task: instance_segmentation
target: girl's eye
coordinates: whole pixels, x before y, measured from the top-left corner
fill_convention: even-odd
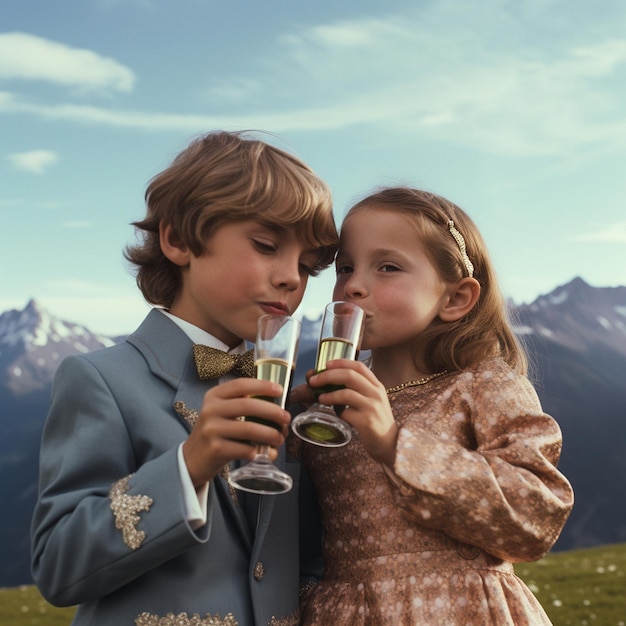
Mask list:
[[[344,265],[337,265],[336,268],[336,273],[337,275],[351,273],[352,271],[352,267],[346,264],[342,264]]]
[[[388,264],[384,264],[386,265],[381,266],[380,271],[383,272],[396,272],[400,269],[396,266]]]

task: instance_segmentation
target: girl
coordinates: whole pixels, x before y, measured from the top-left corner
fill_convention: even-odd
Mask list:
[[[337,276],[334,299],[351,301],[365,309],[366,319],[362,348],[371,351],[369,368],[362,362],[339,360],[331,362],[327,370],[308,379],[312,387],[334,384],[345,388],[321,395],[321,403],[346,406],[341,417],[353,427],[353,440],[344,448],[324,448],[302,443],[298,452],[312,475],[320,499],[324,526],[324,576],[303,599],[303,625],[421,625],[490,624],[518,626],[551,623],[533,594],[514,573],[512,562],[538,560],[554,545],[573,506],[573,489],[556,467],[562,444],[558,424],[544,412],[526,374],[528,361],[509,324],[506,311],[483,240],[471,219],[455,204],[425,191],[388,187],[355,204],[344,221],[336,264]]]

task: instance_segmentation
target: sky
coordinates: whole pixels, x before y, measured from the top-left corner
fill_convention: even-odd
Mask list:
[[[208,131],[254,129],[271,133],[271,141],[306,161],[331,186],[338,225],[349,206],[378,186],[402,184],[426,189],[454,201],[471,215],[483,234],[505,295],[517,304],[528,303],[579,276],[594,287],[626,286],[626,3],[621,0],[387,0],[243,1],[205,0],[1,0],[0,9],[0,312],[23,308],[31,298],[57,317],[109,335],[131,333],[148,311],[121,251],[136,239],[130,222],[143,218],[145,187],[193,138]],[[311,281],[300,313],[316,317],[331,296],[334,274],[330,269]]]

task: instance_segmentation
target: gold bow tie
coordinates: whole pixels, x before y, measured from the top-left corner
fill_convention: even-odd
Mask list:
[[[200,344],[193,344],[193,353],[199,377],[203,380],[217,378],[228,373],[232,373],[236,376],[249,377],[254,377],[255,373],[254,366],[254,350],[249,350],[244,353],[239,355],[229,354],[223,351]]]

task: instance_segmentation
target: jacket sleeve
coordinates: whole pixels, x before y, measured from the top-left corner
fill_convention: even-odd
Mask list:
[[[62,606],[83,603],[111,592],[144,573],[206,539],[210,530],[210,516],[206,525],[196,533],[186,523],[177,467],[177,443],[166,449],[154,452],[147,462],[138,465],[136,445],[132,440],[116,400],[97,368],[84,357],[70,357],[61,364],[55,378],[50,409],[41,445],[39,496],[32,521],[32,568],[34,579],[42,593],[51,603]]]
[[[457,439],[421,426],[418,414],[411,416],[400,430],[394,472],[386,468],[393,485],[396,502],[420,525],[443,532],[458,541],[476,546],[497,557],[514,562],[536,560],[545,554],[557,539],[573,506],[573,491],[568,481],[557,469],[562,443],[561,432],[555,420],[542,411],[536,393],[526,378],[513,374],[495,377],[489,372],[478,372],[464,391],[456,413],[445,416],[447,420],[468,421],[473,441],[471,446],[462,445]]]
[[[322,525],[321,514],[312,482],[304,466],[302,466],[300,477],[299,508],[299,516],[300,520],[299,529],[300,561],[300,582],[301,590],[320,580],[323,568],[322,557]]]

